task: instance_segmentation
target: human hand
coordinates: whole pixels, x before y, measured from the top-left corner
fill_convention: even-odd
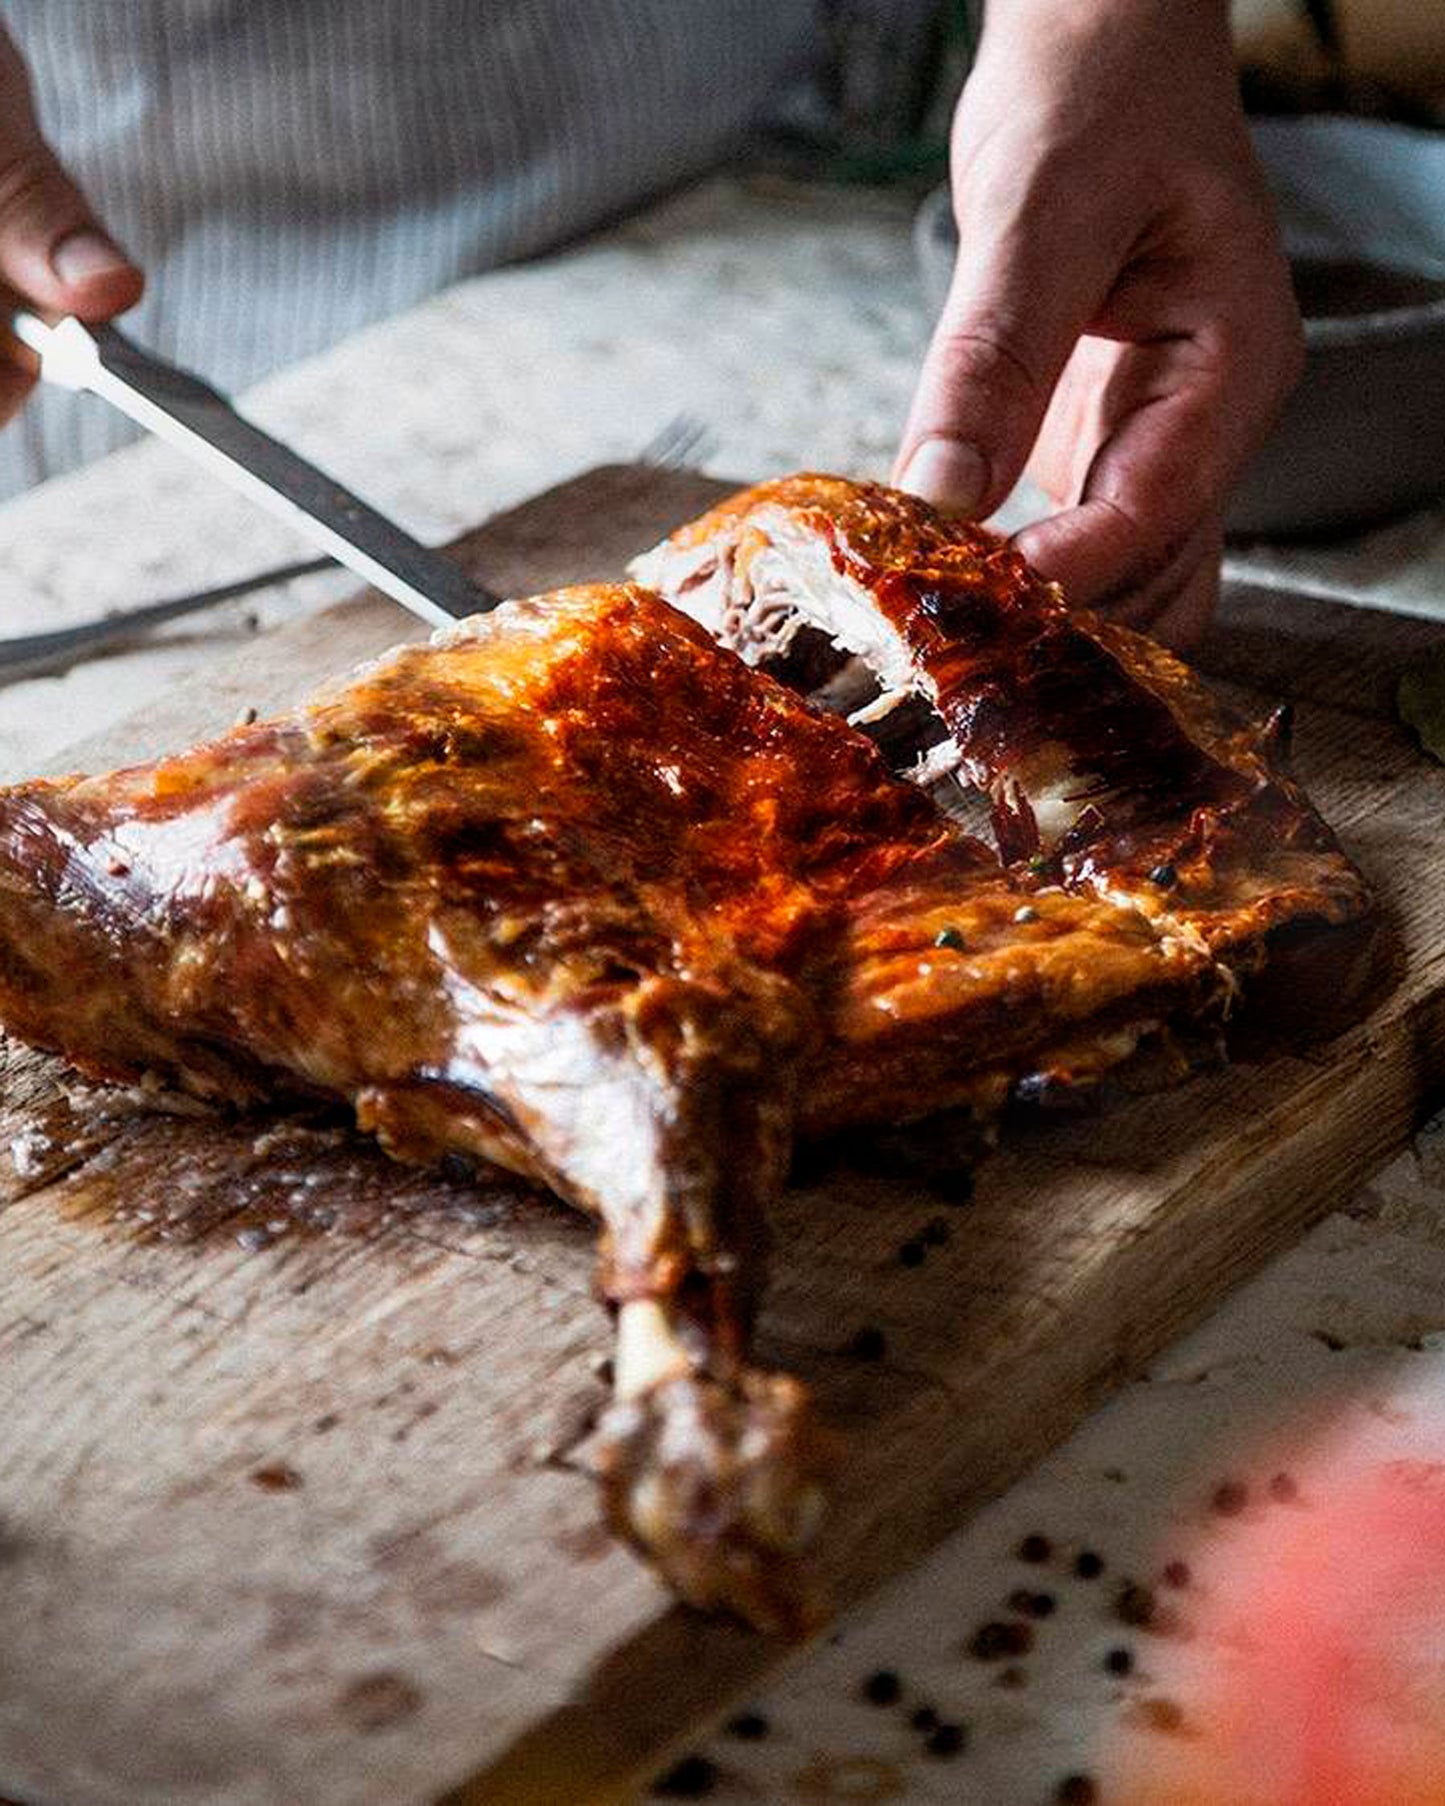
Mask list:
[[[110,238],[43,138],[36,118],[28,72],[11,39],[0,28],[0,285],[29,306],[49,315],[73,314],[88,321],[106,321],[138,302],[145,282],[142,272]],[[35,380],[34,359],[18,345],[9,344],[0,355],[0,423],[18,411]]]
[[[1241,112],[1224,0],[990,0],[982,45],[955,116],[951,172],[961,248],[949,294],[925,360],[895,470],[895,481],[943,506],[978,517],[999,506],[1025,467],[1061,511],[1017,535],[1018,548],[1075,603],[1097,607],[1174,645],[1187,645],[1207,627],[1217,596],[1224,502],[1233,479],[1266,435],[1302,363],[1299,321],[1270,203]]]

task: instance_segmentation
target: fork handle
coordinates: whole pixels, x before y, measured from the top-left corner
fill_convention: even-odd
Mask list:
[[[336,560],[318,558],[277,567],[198,592],[156,602],[66,628],[0,639],[0,675],[10,679],[23,675],[35,675],[72,661],[78,654],[115,648],[139,638],[159,626],[286,581],[336,568]]]

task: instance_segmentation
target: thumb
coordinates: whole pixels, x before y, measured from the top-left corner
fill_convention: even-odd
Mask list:
[[[0,282],[41,310],[100,321],[124,311],[138,302],[145,282],[142,272],[105,232],[85,198],[30,122],[12,122],[10,131],[0,135]]]
[[[1039,228],[990,228],[974,221],[977,239],[962,247],[949,292],[924,361],[894,471],[895,483],[950,511],[983,517],[1005,499],[1024,469],[1056,385],[1071,352],[1109,285],[1106,273],[1089,269],[1090,256],[1061,257],[1055,235]],[[1060,268],[1072,271],[1068,280],[1060,280]]]
[[[104,320],[129,308],[141,297],[144,275],[107,235],[85,198],[50,149],[38,126],[28,69],[9,36],[0,25],[0,283],[43,312],[72,313],[86,320]]]

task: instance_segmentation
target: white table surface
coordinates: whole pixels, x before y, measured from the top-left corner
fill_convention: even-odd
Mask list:
[[[760,1739],[721,1734],[707,1747],[713,1800],[967,1800],[1005,1806],[1049,1800],[1064,1774],[1157,1766],[1173,1732],[1138,1703],[1182,1682],[1169,1641],[1121,1627],[1112,1608],[1122,1575],[1144,1577],[1184,1545],[1198,1575],[1232,1532],[1200,1504],[1261,1436],[1331,1406],[1367,1418],[1381,1447],[1419,1451],[1421,1390],[1445,1394],[1445,1133],[1428,1134],[1340,1214],[1275,1263],[906,1580],[853,1614],[825,1647],[804,1657],[758,1706],[770,1728]],[[753,477],[803,466],[885,475],[926,331],[903,204],[862,194],[828,197],[715,183],[564,257],[475,280],[266,383],[247,399],[253,413],[425,537],[440,539],[584,466],[628,456],[679,411],[699,417],[714,435],[708,468]],[[19,632],[201,586],[299,555],[293,539],[158,445],[146,443],[0,508],[0,631]],[[351,586],[330,575],[289,586],[69,675],[0,688],[0,779],[33,773],[66,745],[178,680],[204,684],[208,650],[284,621]],[[1251,554],[1231,562],[1241,573],[1371,605],[1445,614],[1445,510],[1333,547]],[[979,1663],[960,1653],[968,1634],[1022,1583],[1054,1593],[1058,1607],[1018,1663]],[[968,1749],[953,1757],[928,1753],[907,1715],[922,1704],[968,1727]],[[879,1668],[901,1676],[904,1705],[877,1707],[859,1697],[862,1679]],[[1025,1568],[1012,1553],[1027,1530],[1043,1530],[1062,1552],[1046,1569]],[[1072,1579],[1066,1564],[1080,1546],[1098,1550],[1109,1566],[1097,1581]],[[1100,1666],[1105,1651],[1127,1643],[1138,1653],[1137,1672],[1121,1681]],[[1021,1685],[998,1684],[1006,1667],[1022,1669]],[[1308,1497],[1309,1458],[1293,1463]]]

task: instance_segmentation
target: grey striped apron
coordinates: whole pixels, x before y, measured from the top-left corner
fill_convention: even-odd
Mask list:
[[[129,322],[142,341],[235,390],[465,276],[559,243],[720,162],[773,95],[805,69],[816,45],[819,0],[5,0],[0,11],[32,70],[43,127],[108,224],[149,270],[149,293]],[[44,394],[0,440],[0,495],[95,457],[124,441],[128,429],[100,406]]]

